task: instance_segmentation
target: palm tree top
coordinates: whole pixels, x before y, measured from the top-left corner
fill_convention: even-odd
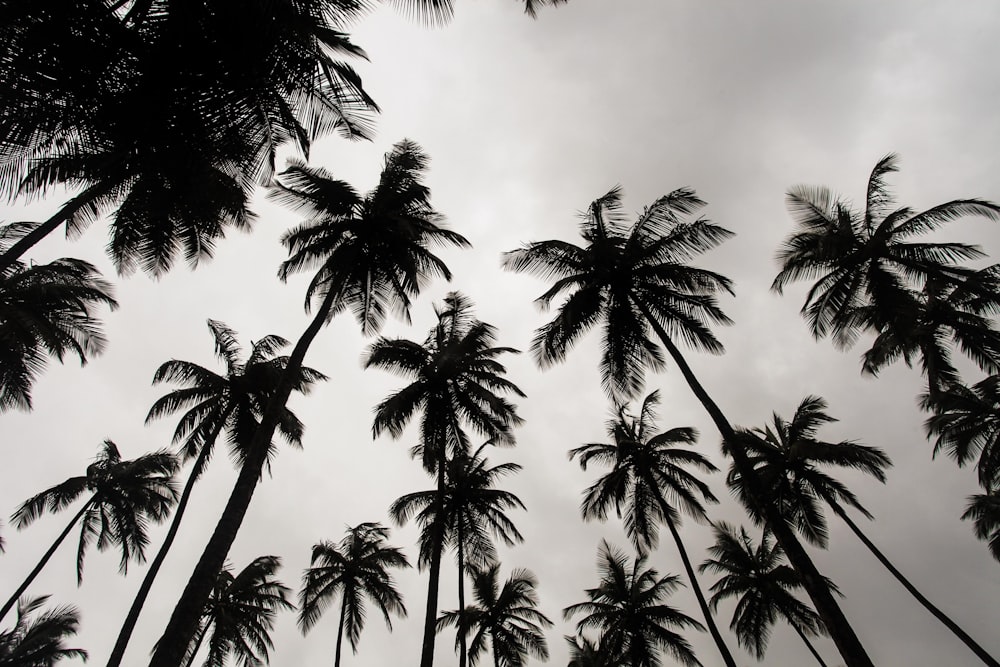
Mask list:
[[[0,665],[15,667],[51,667],[57,662],[65,658],[79,658],[84,661],[89,657],[86,650],[74,648],[67,648],[63,642],[77,633],[79,625],[79,614],[75,607],[63,606],[47,610],[38,615],[33,615],[48,601],[49,595],[35,598],[22,598],[17,603],[17,619],[14,627],[5,631],[0,631]]]

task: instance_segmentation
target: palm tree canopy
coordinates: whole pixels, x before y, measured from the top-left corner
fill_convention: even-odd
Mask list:
[[[397,439],[414,414],[423,409],[424,415],[420,425],[421,435],[415,453],[421,455],[426,469],[433,472],[449,451],[453,454],[465,451],[469,447],[461,424],[468,424],[479,434],[498,444],[513,443],[511,428],[522,422],[514,406],[502,395],[511,393],[524,398],[524,393],[512,382],[504,377],[507,369],[496,359],[503,354],[519,352],[512,348],[495,346],[497,333],[495,327],[473,318],[471,301],[461,293],[451,292],[445,299],[444,306],[438,310],[438,323],[429,333],[423,344],[404,339],[380,339],[370,347],[364,362],[365,368],[381,368],[412,379],[412,383],[387,397],[375,409],[373,435],[377,436],[386,430]]]
[[[1000,562],[1000,491],[994,489],[984,494],[977,494],[969,497],[967,508],[961,519],[974,521],[976,535],[979,539],[988,541],[988,546],[992,556]]]
[[[405,140],[396,144],[386,156],[379,184],[363,198],[344,182],[335,180],[324,170],[293,162],[270,193],[271,198],[309,216],[306,222],[287,232],[282,239],[289,251],[289,258],[282,263],[278,274],[282,280],[299,271],[316,269],[306,293],[306,310],[314,298],[322,300],[332,291],[338,298],[326,317],[331,318],[346,307],[351,308],[365,335],[379,331],[388,311],[393,310],[408,322],[411,301],[430,277],[437,276],[450,280],[451,274],[444,262],[429,250],[433,245],[471,247],[465,237],[442,227],[443,217],[429,204],[430,190],[421,182],[429,159],[413,141]]]
[[[567,667],[615,667],[621,663],[619,656],[611,656],[597,643],[581,634],[574,636],[563,636],[569,647],[569,662]]]
[[[758,660],[763,659],[774,626],[780,617],[806,635],[825,633],[825,629],[819,616],[813,609],[795,597],[794,593],[802,588],[801,580],[796,571],[784,562],[784,552],[766,530],[757,546],[744,528],[737,529],[724,522],[719,522],[714,526],[715,544],[709,547],[710,558],[705,560],[699,568],[701,572],[709,571],[724,575],[709,589],[713,592],[711,604],[714,611],[723,600],[738,598],[730,627],[735,632],[740,644],[751,651]]]
[[[532,573],[524,569],[515,569],[501,588],[499,580],[500,564],[494,564],[482,569],[474,569],[472,573],[473,595],[476,603],[461,610],[446,612],[438,619],[438,628],[458,626],[460,635],[474,634],[469,647],[469,659],[471,666],[477,664],[489,640],[497,667],[522,667],[528,654],[544,661],[548,659],[548,650],[542,629],[553,626],[553,622],[538,610],[537,581]]]
[[[123,460],[116,445],[111,440],[105,440],[96,460],[88,466],[85,475],[73,477],[26,500],[12,515],[12,521],[19,530],[25,528],[46,512],[54,513],[63,510],[85,493],[91,494],[82,518],[77,557],[77,578],[81,580],[86,549],[95,539],[98,550],[102,551],[113,545],[121,550],[120,570],[124,573],[130,560],[142,562],[149,541],[147,531],[149,521],[162,522],[178,498],[173,476],[177,468],[177,460],[164,451],[144,455],[134,460]]]
[[[610,466],[612,470],[600,478],[585,491],[580,511],[585,518],[597,518],[604,521],[612,507],[623,520],[626,531],[638,550],[654,548],[657,544],[659,525],[667,519],[677,525],[681,519],[680,510],[698,519],[707,519],[703,502],[719,502],[707,486],[690,469],[705,473],[718,471],[716,467],[702,455],[684,447],[696,443],[697,431],[692,428],[674,428],[656,434],[656,407],[659,403],[659,394],[655,390],[644,399],[638,416],[629,415],[626,405],[619,405],[614,418],[608,422],[607,429],[611,442],[587,444],[569,451],[570,460],[578,457],[583,470],[592,461]],[[666,516],[660,504],[660,498],[666,504]]]
[[[343,601],[344,623],[352,649],[356,652],[366,618],[364,599],[371,599],[381,612],[388,628],[392,628],[390,613],[405,618],[407,611],[390,569],[411,567],[409,561],[399,548],[387,545],[389,530],[378,523],[363,523],[349,529],[339,544],[325,541],[313,546],[311,565],[304,573],[299,598],[298,624],[303,633],[307,634],[338,595]]]
[[[968,274],[958,263],[984,256],[978,247],[962,243],[932,243],[910,241],[914,237],[937,229],[948,222],[970,216],[980,216],[1000,221],[1000,206],[977,199],[953,200],[918,213],[907,207],[895,208],[895,200],[885,179],[888,175],[899,170],[897,157],[890,153],[876,164],[869,179],[864,211],[854,211],[846,200],[836,197],[828,188],[800,186],[788,190],[786,202],[797,227],[776,254],[782,268],[771,285],[780,294],[788,283],[803,279],[817,279],[808,293],[802,311],[814,336],[820,338],[830,335],[839,347],[850,347],[863,330],[871,329],[879,334],[891,319],[896,307],[911,299],[910,287],[914,282],[919,289],[928,278],[951,280]]]
[[[737,434],[748,453],[753,468],[766,491],[767,497],[756,501],[748,496],[749,491],[736,467],[730,469],[728,481],[758,526],[764,522],[757,505],[761,501],[776,504],[787,522],[799,530],[806,540],[825,548],[828,538],[827,526],[821,503],[837,506],[845,505],[853,507],[871,518],[856,496],[842,483],[821,469],[828,466],[848,468],[867,474],[884,483],[885,469],[891,465],[890,459],[881,449],[846,440],[834,443],[817,440],[817,430],[823,425],[837,420],[826,413],[827,403],[820,397],[808,396],[799,404],[790,422],[773,414],[773,425],[751,430],[740,429]]]
[[[75,355],[84,365],[90,357],[102,353],[106,343],[101,324],[95,313],[97,306],[106,305],[112,310],[118,307],[110,283],[104,280],[93,265],[79,259],[63,258],[46,264],[28,266],[19,262],[0,273],[0,411],[16,408],[31,410],[31,386],[45,367],[47,355],[62,361],[66,355]],[[5,249],[10,229],[0,229],[0,250]]]
[[[934,455],[943,451],[961,466],[976,460],[979,483],[985,488],[996,488],[1000,483],[1000,375],[993,375],[969,387],[959,384],[953,384],[946,389],[933,395],[929,393],[922,397],[922,407],[933,412],[925,422],[925,429],[929,438],[935,436]]]
[[[295,608],[285,597],[290,590],[273,577],[281,565],[280,558],[273,556],[263,556],[254,560],[235,576],[227,565],[219,574],[216,585],[202,614],[200,636],[210,631],[208,654],[203,667],[224,667],[229,657],[233,656],[246,667],[254,667],[268,662],[268,652],[273,646],[270,636],[277,613],[282,610],[290,610]],[[188,651],[196,649],[198,645],[194,641]]]
[[[553,286],[535,301],[540,306],[547,309],[558,296],[567,294],[554,319],[536,331],[531,350],[542,368],[565,359],[568,350],[590,328],[603,321],[603,352],[600,366],[604,389],[615,399],[630,399],[642,389],[645,368],[660,369],[664,362],[662,349],[648,337],[651,319],[673,340],[680,340],[697,349],[721,354],[723,347],[709,328],[710,323],[727,324],[731,322],[717,304],[718,292],[732,292],[730,280],[719,274],[685,264],[733,235],[729,231],[701,217],[691,217],[706,204],[690,189],[682,188],[660,198],[644,210],[632,225],[627,225],[622,209],[622,191],[618,186],[592,203],[581,216],[580,232],[585,246],[555,240],[532,243],[503,255],[505,269],[530,272],[546,280],[555,279]]]
[[[174,443],[180,444],[185,460],[197,456],[205,447],[212,448],[217,433],[226,430],[233,458],[241,464],[246,455],[245,449],[260,423],[264,411],[285,370],[288,357],[274,355],[289,343],[279,336],[269,335],[254,343],[246,359],[234,331],[221,322],[208,319],[208,326],[214,338],[216,357],[226,365],[222,375],[192,362],[171,360],[161,365],[154,375],[153,384],[174,383],[182,386],[157,400],[151,408],[146,418],[147,423],[162,416],[184,410],[173,436]],[[304,428],[299,419],[286,406],[282,413],[277,430],[289,444],[300,447]],[[312,368],[300,368],[293,390],[308,394],[315,382],[326,380],[326,376]]]
[[[677,576],[669,575],[661,577],[654,568],[644,569],[646,557],[640,554],[630,565],[628,556],[602,540],[598,558],[598,567],[601,578],[598,587],[586,590],[589,601],[572,605],[563,609],[563,617],[568,620],[577,614],[585,614],[577,624],[577,632],[584,633],[590,629],[599,632],[599,646],[610,656],[622,656],[623,661],[633,667],[657,667],[661,664],[661,653],[665,652],[684,665],[700,665],[689,642],[672,628],[704,630],[700,623],[677,609],[662,602],[682,584]]]
[[[51,667],[64,658],[80,658],[86,662],[88,655],[84,649],[66,648],[65,641],[77,633],[79,624],[79,615],[76,609],[70,606],[57,607],[43,612],[39,615],[32,616],[47,602],[49,595],[36,598],[22,598],[18,603],[16,624],[12,629],[0,632],[0,667]]]

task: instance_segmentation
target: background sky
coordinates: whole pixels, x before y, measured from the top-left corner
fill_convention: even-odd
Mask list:
[[[717,331],[728,352],[717,358],[691,352],[689,363],[734,424],[761,426],[774,410],[787,418],[806,394],[822,395],[839,421],[819,432],[826,440],[854,439],[886,449],[895,463],[886,485],[838,472],[878,519],[862,526],[902,571],[988,650],[1000,655],[1000,569],[960,517],[976,479],[944,457],[932,462],[915,398],[921,390],[920,372],[894,366],[876,380],[859,376],[861,346],[843,353],[812,339],[798,313],[807,286],[797,285],[782,298],[770,292],[775,251],[791,228],[783,193],[794,184],[825,184],[861,206],[869,171],[886,152],[900,153],[902,169],[890,179],[902,203],[921,210],[950,199],[976,197],[1000,201],[999,5],[989,0],[844,0],[803,3],[731,0],[573,0],[532,20],[507,0],[459,0],[452,24],[431,30],[384,7],[349,31],[372,59],[356,65],[382,110],[375,142],[354,144],[334,137],[317,143],[310,160],[365,192],[376,184],[384,153],[406,136],[430,154],[432,201],[475,249],[441,253],[455,274],[451,285],[436,281],[414,305],[412,325],[392,321],[383,333],[421,341],[434,320],[433,307],[452,288],[473,297],[479,317],[499,327],[500,343],[528,350],[533,330],[549,319],[531,303],[548,286],[532,277],[501,272],[500,253],[530,241],[556,238],[577,241],[576,213],[619,183],[630,215],[672,189],[690,185],[709,203],[705,214],[737,235],[699,263],[733,278],[737,294],[722,304],[736,325]],[[277,240],[298,218],[260,198],[254,234],[231,236],[194,273],[181,266],[158,282],[139,274],[117,282],[118,311],[106,316],[109,350],[85,367],[52,365],[35,386],[33,413],[0,414],[6,457],[0,472],[0,513],[9,514],[26,498],[86,469],[104,438],[114,439],[127,459],[169,445],[174,419],[143,426],[148,407],[168,389],[149,385],[158,364],[175,357],[217,368],[206,318],[227,322],[247,345],[272,332],[294,341],[309,321],[301,309],[307,276],[280,283],[274,274],[285,253]],[[360,369],[366,341],[347,316],[336,319],[315,342],[306,362],[332,379],[291,404],[307,427],[303,451],[283,450],[259,488],[229,559],[237,570],[261,554],[282,557],[281,580],[296,590],[313,543],[341,539],[346,525],[387,520],[387,507],[398,496],[433,484],[407,453],[416,435],[372,441],[371,408],[404,382],[383,372]],[[491,451],[491,462],[516,461],[525,469],[505,483],[529,508],[512,516],[527,540],[501,552],[504,576],[522,566],[538,575],[541,610],[557,622],[547,635],[554,665],[567,663],[561,608],[584,599],[583,589],[597,585],[596,554],[600,538],[627,547],[620,525],[580,522],[580,494],[601,472],[568,462],[568,449],[604,439],[608,405],[599,387],[597,333],[581,341],[564,364],[541,373],[526,354],[508,358],[509,377],[526,391],[516,449]],[[830,550],[811,551],[820,569],[841,587],[844,610],[877,665],[978,665],[973,655],[906,594],[847,529],[831,516]],[[89,553],[82,587],[74,585],[75,544],[66,544],[29,592],[81,607],[83,628],[74,644],[89,649],[92,664],[103,664],[141,578],[141,566],[119,578],[114,553]],[[143,665],[228,497],[235,475],[222,449],[194,495],[177,543],[153,590],[124,664]],[[411,614],[389,635],[373,611],[356,657],[345,655],[344,665],[410,664],[418,657],[427,577],[413,570],[398,578]],[[303,639],[290,613],[278,618],[271,664],[282,667],[332,664],[337,618],[333,610]],[[719,437],[674,368],[647,381],[662,393],[661,427],[693,426],[701,430],[700,450],[721,465]],[[66,511],[18,533],[5,522],[0,577],[11,591],[71,517]],[[38,262],[69,254],[97,263],[110,276],[102,224],[74,242],[50,238],[31,255]],[[811,659],[790,628],[778,626],[765,664],[806,665]],[[1000,252],[1000,233],[990,222],[970,221],[951,226],[948,239],[980,242],[992,256]],[[63,200],[56,192],[49,201],[8,204],[2,219],[39,219]],[[717,474],[708,481],[723,503],[710,510],[712,518],[747,523]],[[686,520],[682,533],[696,562],[711,541],[711,528]],[[672,543],[664,542],[650,560],[661,573],[683,573]],[[708,634],[687,635],[706,667],[722,664]],[[457,607],[453,558],[443,567],[441,608]],[[415,561],[417,529],[407,525],[390,538]],[[453,664],[452,632],[438,639],[438,664]],[[697,616],[693,593],[682,588],[671,601]],[[840,663],[833,643],[825,638],[818,647],[831,665]],[[724,629],[740,664],[756,664]],[[733,606],[723,605],[719,625],[726,628]]]

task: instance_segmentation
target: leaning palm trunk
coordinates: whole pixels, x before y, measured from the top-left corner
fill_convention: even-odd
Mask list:
[[[149,667],[179,667],[184,657],[184,652],[197,630],[198,620],[242,523],[267,460],[270,444],[284,409],[299,376],[305,356],[311,344],[321,330],[339,296],[337,292],[329,291],[312,321],[297,342],[289,357],[280,381],[262,416],[261,423],[250,442],[245,459],[232,492],[214,531],[175,608],[153,655]]]
[[[107,667],[119,667],[142,609],[158,573],[176,536],[195,483],[201,475],[207,463],[210,449],[207,442],[202,447],[196,459],[175,510],[173,519],[159,551],[149,567],[121,629],[108,661]],[[224,413],[211,437],[211,443],[218,437],[226,418]]]
[[[342,595],[340,615],[338,626],[338,631],[335,650],[335,663],[334,667],[340,667],[343,634],[344,628],[347,605],[347,595]]]
[[[792,565],[801,576],[803,585],[848,667],[875,667],[833,596],[826,582],[785,520],[771,503],[758,502],[758,510],[765,519]],[[680,370],[690,388],[706,410],[728,446],[735,465],[741,476],[745,480],[752,499],[761,499],[765,496],[744,449],[739,444],[735,431],[718,406],[711,398],[696,377],[679,350],[673,343],[667,333],[644,304],[633,302],[653,328],[665,348]]]
[[[797,623],[791,623],[793,628],[821,667],[827,667],[821,656]]]
[[[420,663],[420,667],[432,667],[436,635],[438,602],[438,593],[443,545],[444,527],[439,524],[435,527],[436,534],[433,538],[431,560],[429,571],[428,593],[425,611],[425,621]],[[438,462],[438,495],[437,502],[443,506],[443,496],[445,484],[443,462]],[[440,518],[441,512],[436,513]]]
[[[1000,663],[985,650],[948,616],[934,605],[907,579],[867,537],[851,519],[840,504],[834,502],[830,504],[835,513],[840,517],[880,562],[915,599],[968,647],[983,663],[992,667],[1000,667]]]
[[[0,621],[16,605],[18,600],[45,566],[52,556],[80,519],[91,506],[92,502],[88,501],[71,520],[42,557],[38,563],[10,598],[0,610]]]
[[[464,612],[465,608],[465,572],[463,534],[461,521],[459,521],[457,527],[456,543],[457,549],[458,583],[458,607],[460,614]],[[459,656],[459,667],[466,667],[467,661],[467,639],[463,623],[458,623],[458,632],[460,649]]]
[[[657,490],[657,499],[666,524],[673,538],[685,569],[710,633],[718,648],[727,667],[737,667],[736,663],[722,637],[696,578],[695,573],[681,538],[673,522],[670,518],[670,510],[660,492]],[[651,482],[650,488],[657,488]]]

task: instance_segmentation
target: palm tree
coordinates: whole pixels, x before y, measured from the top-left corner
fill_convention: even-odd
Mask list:
[[[996,560],[1000,561],[1000,492],[994,489],[984,494],[977,494],[969,497],[969,503],[965,512],[962,516],[962,520],[973,520],[977,537],[982,540],[987,540],[991,554]]]
[[[277,351],[289,343],[283,338],[270,334],[254,344],[246,360],[235,333],[223,323],[209,320],[208,326],[214,338],[216,356],[226,365],[225,374],[220,374],[192,362],[173,359],[161,365],[154,375],[153,383],[174,382],[182,386],[157,400],[147,415],[147,421],[187,408],[174,432],[173,441],[181,445],[180,457],[195,460],[177,505],[172,522],[156,556],[151,563],[130,609],[108,661],[108,667],[120,665],[136,623],[156,577],[173,543],[195,484],[210,461],[218,435],[226,431],[234,459],[241,463],[246,457],[245,448],[256,430],[271,394],[277,386],[288,357],[274,357]],[[276,429],[293,446],[301,446],[303,424],[286,407]],[[303,366],[300,381],[294,389],[307,394],[314,382],[327,379],[323,374]]]
[[[116,445],[111,440],[105,440],[96,460],[88,466],[84,475],[71,478],[28,499],[13,513],[12,520],[19,530],[28,526],[47,511],[53,513],[63,510],[87,492],[91,494],[23,582],[0,610],[0,620],[4,617],[30,585],[77,523],[81,524],[76,567],[78,584],[82,579],[83,565],[87,547],[96,540],[97,549],[102,551],[113,545],[121,550],[120,570],[125,573],[130,559],[142,563],[148,542],[147,529],[149,520],[159,523],[164,520],[178,497],[172,477],[177,468],[176,458],[165,452],[147,454],[133,460],[123,461]]]
[[[771,504],[778,508],[806,539],[820,547],[827,547],[828,535],[826,521],[820,504],[825,503],[839,516],[880,562],[921,605],[944,625],[987,665],[1000,667],[1000,662],[993,658],[953,621],[918,591],[861,530],[847,514],[846,506],[853,507],[870,519],[870,514],[848,488],[820,468],[830,466],[849,468],[869,475],[881,482],[885,482],[885,468],[892,464],[883,450],[850,441],[832,442],[817,440],[817,429],[824,424],[837,421],[826,413],[827,403],[821,398],[809,395],[801,402],[791,420],[787,421],[775,414],[772,427],[742,432],[744,446],[750,450],[753,467],[758,479],[764,483]],[[761,516],[755,508],[760,502],[750,502],[748,489],[743,485],[741,472],[733,468],[730,473],[730,482],[754,519],[761,524]]]
[[[255,181],[269,182],[278,145],[290,142],[305,155],[312,139],[335,130],[352,137],[371,136],[371,113],[378,109],[362,88],[358,74],[332,54],[365,57],[340,28],[366,11],[367,4],[359,0],[266,2],[179,4],[158,0],[115,3],[120,11],[67,9],[72,20],[50,21],[51,8],[20,8],[11,18],[3,70],[19,83],[25,102],[0,108],[0,126],[17,139],[11,166],[3,171],[2,188],[28,194],[59,184],[82,186],[82,191],[1,257],[0,267],[6,266],[63,223],[72,231],[115,207],[109,251],[121,273],[141,267],[157,275],[169,269],[180,249],[191,264],[208,255],[227,227],[249,227],[248,197]],[[64,46],[84,46],[93,41],[95,47],[71,51]],[[72,60],[87,52],[83,67]],[[53,115],[48,105],[64,111]]]
[[[946,389],[933,395],[929,393],[922,397],[922,407],[934,413],[925,422],[925,429],[929,438],[936,436],[934,451],[935,455],[943,451],[961,466],[976,460],[979,482],[985,488],[995,488],[1000,482],[1000,375],[992,375],[969,387],[959,384],[952,384]]]
[[[1000,221],[1000,206],[977,199],[953,200],[918,213],[907,207],[895,208],[895,200],[886,183],[886,175],[899,170],[897,157],[890,153],[876,164],[869,178],[864,212],[854,211],[846,201],[833,195],[827,188],[799,186],[788,190],[787,205],[797,227],[776,255],[782,267],[771,288],[780,294],[788,283],[801,279],[816,278],[801,311],[816,339],[831,335],[836,345],[846,348],[853,344],[862,331],[872,330],[879,335],[892,325],[895,312],[912,298],[911,285],[922,286],[928,279],[948,282],[970,275],[958,262],[984,256],[978,247],[961,243],[912,242],[911,238],[939,228],[945,223],[968,216],[981,216]]]
[[[417,295],[430,276],[451,277],[446,265],[428,249],[433,245],[469,246],[467,239],[440,226],[441,216],[430,206],[428,189],[421,181],[428,159],[413,142],[402,141],[387,154],[379,185],[363,198],[345,183],[329,179],[324,171],[297,165],[285,172],[284,181],[274,192],[279,201],[294,205],[311,216],[310,221],[287,233],[284,239],[291,255],[278,272],[283,277],[313,266],[319,267],[307,291],[307,306],[314,296],[321,301],[310,323],[296,343],[247,449],[247,455],[227,505],[174,611],[149,667],[179,667],[182,651],[196,630],[195,622],[240,527],[265,464],[273,437],[290,395],[300,381],[304,358],[315,337],[334,314],[350,307],[365,334],[377,331],[390,308],[407,318],[411,298]]]
[[[419,442],[413,453],[421,457],[426,471],[437,475],[437,498],[425,509],[429,517],[443,516],[446,509],[447,459],[460,457],[469,447],[462,423],[466,423],[481,435],[498,444],[513,443],[510,428],[520,423],[515,407],[502,394],[524,395],[516,385],[504,377],[506,370],[496,359],[504,353],[517,353],[513,348],[495,346],[496,331],[493,326],[476,320],[471,314],[472,302],[462,294],[453,292],[445,298],[445,307],[438,311],[438,321],[423,344],[403,339],[381,339],[372,345],[365,361],[365,368],[380,367],[415,379],[412,383],[389,396],[376,407],[373,433],[376,437],[385,430],[398,439],[415,412],[423,411]],[[433,656],[441,552],[445,539],[445,524],[427,518],[429,549],[421,554],[421,562],[429,565],[429,590],[426,607],[421,667],[431,667]]]
[[[661,663],[661,653],[665,652],[684,665],[700,665],[688,641],[672,628],[689,628],[704,629],[698,621],[662,602],[681,585],[678,576],[670,575],[660,577],[655,568],[643,569],[646,561],[645,555],[639,554],[631,565],[626,555],[602,541],[598,556],[598,567],[601,577],[598,587],[586,590],[589,601],[572,605],[563,610],[564,619],[568,620],[578,613],[586,614],[577,624],[577,632],[595,629],[600,632],[599,645],[606,656],[619,656],[617,664],[626,664],[630,667],[658,667]]]
[[[19,600],[17,607],[17,622],[11,630],[0,631],[0,667],[51,667],[64,658],[80,658],[86,662],[88,655],[84,649],[66,648],[65,641],[77,633],[79,622],[79,615],[76,609],[69,606],[59,607],[43,612],[40,616],[32,617],[48,600],[48,595],[37,598],[26,598]]]
[[[77,356],[82,364],[103,351],[106,342],[99,319],[95,315],[96,306],[106,305],[112,310],[117,308],[110,283],[102,279],[95,266],[78,259],[62,258],[46,264],[27,266],[19,262],[0,273],[0,411],[16,408],[31,410],[31,386],[45,366],[47,355],[62,361],[66,355]],[[0,229],[0,248],[6,239]]]
[[[454,546],[457,561],[459,609],[465,609],[465,576],[467,571],[483,567],[494,561],[496,555],[491,535],[500,539],[509,546],[522,541],[523,537],[505,512],[514,508],[524,509],[524,505],[515,494],[493,487],[498,478],[518,472],[521,467],[513,462],[490,467],[482,454],[489,441],[471,453],[458,453],[444,464],[445,471],[443,493],[439,488],[403,495],[390,506],[390,514],[399,526],[415,516],[421,529],[419,566],[423,567],[437,563],[438,578],[430,577],[433,588],[427,597],[435,597],[435,612],[441,553],[449,546]],[[467,663],[467,634],[460,631],[456,639],[461,667]]]
[[[285,597],[290,590],[273,577],[280,566],[280,558],[273,556],[263,556],[254,560],[235,576],[228,566],[219,571],[215,587],[200,617],[198,633],[188,648],[186,667],[193,665],[199,649],[208,636],[208,652],[203,667],[223,667],[232,655],[245,666],[268,664],[268,650],[274,648],[269,634],[273,629],[275,615],[282,610],[290,610],[295,608]]]
[[[710,571],[724,575],[710,588],[713,593],[711,603],[713,612],[723,600],[738,598],[730,627],[735,632],[740,644],[752,652],[759,661],[763,659],[774,626],[781,618],[794,629],[821,666],[827,665],[807,637],[826,633],[820,618],[813,609],[796,598],[794,592],[802,588],[798,574],[784,562],[784,553],[765,529],[759,545],[755,545],[744,527],[740,527],[738,534],[734,527],[724,522],[714,524],[715,544],[708,549],[711,556],[698,567],[701,572]]]
[[[657,545],[659,524],[666,524],[676,546],[705,621],[726,665],[737,666],[718,629],[700,586],[678,529],[682,510],[698,519],[707,520],[703,502],[719,502],[709,488],[691,469],[705,473],[718,471],[705,457],[685,447],[697,441],[697,430],[690,428],[676,428],[656,434],[656,408],[659,403],[659,393],[654,391],[644,399],[638,417],[630,416],[623,404],[618,407],[615,417],[608,424],[609,443],[592,443],[570,450],[570,459],[578,457],[583,470],[592,459],[613,468],[587,489],[581,508],[584,517],[605,520],[611,507],[622,517],[624,507],[624,526],[637,551],[645,552]]]
[[[569,647],[569,662],[567,667],[616,667],[621,662],[618,656],[609,656],[600,645],[581,634],[574,636],[563,636]]]
[[[664,357],[659,346],[648,337],[651,328],[716,426],[724,442],[736,443],[736,430],[694,374],[674,340],[678,339],[693,347],[718,354],[724,349],[710,329],[710,324],[730,322],[715,301],[720,292],[731,292],[731,281],[717,273],[690,266],[687,262],[730,237],[732,233],[700,217],[688,219],[706,204],[689,189],[679,189],[653,202],[630,227],[622,214],[621,189],[617,187],[593,202],[582,216],[581,231],[585,247],[558,240],[535,242],[504,255],[503,267],[517,271],[527,271],[557,282],[535,302],[545,309],[562,293],[569,293],[554,319],[536,332],[532,348],[537,362],[542,368],[564,359],[570,347],[597,322],[604,322],[603,353],[600,365],[605,391],[616,400],[632,398],[642,389],[645,368],[661,369]],[[849,667],[874,667],[872,662],[807,552],[773,506],[765,505],[760,509],[792,564],[802,576],[806,589]],[[746,453],[738,444],[728,448],[736,466],[746,474],[747,483],[762,494],[762,490],[752,473]]]
[[[548,651],[542,628],[552,627],[552,622],[537,609],[537,580],[531,572],[523,569],[514,570],[501,589],[499,582],[499,564],[493,564],[483,569],[473,568],[472,577],[475,605],[444,613],[438,621],[438,627],[455,626],[461,636],[474,635],[469,648],[469,661],[474,667],[490,642],[495,667],[522,667],[528,655],[544,660],[548,660]]]
[[[308,633],[337,595],[341,596],[334,667],[339,667],[345,625],[352,650],[355,654],[365,620],[365,598],[371,599],[382,613],[388,628],[392,629],[390,612],[404,618],[408,614],[389,568],[407,568],[411,565],[400,549],[387,544],[389,530],[378,523],[363,523],[349,529],[339,544],[324,541],[313,546],[311,565],[305,572],[299,597],[299,626],[303,633]]]

